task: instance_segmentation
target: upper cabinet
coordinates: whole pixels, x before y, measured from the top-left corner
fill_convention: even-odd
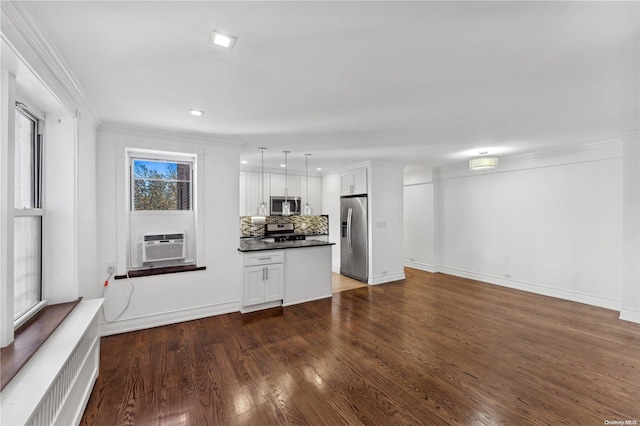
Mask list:
[[[285,175],[276,173],[264,173],[264,196],[262,192],[261,172],[247,171],[240,171],[239,190],[239,201],[240,207],[239,211],[241,216],[254,216],[258,214],[258,207],[261,201],[265,202],[269,210],[270,208],[270,196],[284,196],[285,180]],[[321,207],[322,197],[322,178],[315,176],[309,176],[309,192],[307,195],[307,184],[305,176],[293,175],[287,176],[288,184],[288,196],[295,197],[300,197],[303,204],[308,202],[313,209],[313,214],[319,215],[322,211]]]
[[[262,173],[258,172],[248,172],[241,172],[240,179],[240,199],[241,206],[240,215],[254,216],[258,214],[258,208],[261,201],[265,201],[268,210],[270,205],[269,193],[270,195],[269,174],[264,174],[264,185],[262,185],[261,180]],[[242,202],[243,191],[245,192],[246,206],[245,212],[243,215]],[[243,189],[242,173],[246,173],[246,185]],[[264,196],[263,193],[263,186],[264,188]]]
[[[340,196],[367,194],[367,170],[366,166],[361,168],[355,169],[343,172],[340,175]]]
[[[287,187],[288,191],[286,195],[294,197],[296,196],[300,196],[300,177],[295,175],[287,175],[287,181],[288,185],[285,185],[285,174],[276,174],[272,173],[270,176],[270,191],[271,196],[285,196],[285,187]]]
[[[239,180],[239,212],[240,216],[247,216],[247,172],[241,170]]]

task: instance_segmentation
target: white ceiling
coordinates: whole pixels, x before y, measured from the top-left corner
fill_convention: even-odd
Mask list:
[[[258,146],[267,146],[266,166],[278,166],[283,148],[292,151],[289,162],[293,168],[304,168],[303,152],[314,153],[309,165],[330,168],[370,159],[384,160],[431,167],[463,162],[476,151],[487,148],[498,155],[516,155],[603,140],[639,130],[639,96],[640,4],[636,2],[314,2],[104,1],[37,1],[21,3],[76,77],[102,122],[210,133],[236,138],[247,143],[240,157],[255,165],[259,158]],[[213,28],[238,38],[231,52],[210,44],[209,37]],[[190,108],[204,110],[205,116],[197,119],[187,113]]]

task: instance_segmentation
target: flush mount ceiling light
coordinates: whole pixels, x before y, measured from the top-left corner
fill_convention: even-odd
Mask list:
[[[194,116],[200,117],[204,115],[204,111],[197,110],[191,109],[190,108],[189,113]]]
[[[236,38],[219,32],[214,30],[211,36],[211,41],[215,44],[230,50],[232,49],[237,39]]]
[[[498,157],[487,156],[481,157],[473,158],[469,160],[469,170],[478,170],[494,168],[498,167],[499,161]]]

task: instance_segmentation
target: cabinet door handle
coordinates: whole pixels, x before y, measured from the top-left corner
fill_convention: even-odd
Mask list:
[[[269,280],[269,271],[268,267],[265,267],[266,275],[266,280]]]
[[[258,260],[271,260],[271,257],[260,257],[262,258],[258,258]]]
[[[267,279],[265,278],[266,274],[265,273],[266,269],[267,268],[263,267],[263,273],[262,280],[264,281]]]

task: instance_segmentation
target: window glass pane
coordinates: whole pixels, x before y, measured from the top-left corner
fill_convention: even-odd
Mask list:
[[[133,210],[191,210],[191,164],[183,163],[143,160],[135,159],[133,163]]]
[[[15,120],[15,208],[21,209],[28,208],[34,208],[34,192],[35,184],[34,180],[35,172],[34,152],[35,140],[35,122],[20,112],[16,110]]]
[[[14,217],[15,228],[14,233],[14,319],[18,318],[38,303],[41,299],[41,229],[42,217],[37,216]]]

